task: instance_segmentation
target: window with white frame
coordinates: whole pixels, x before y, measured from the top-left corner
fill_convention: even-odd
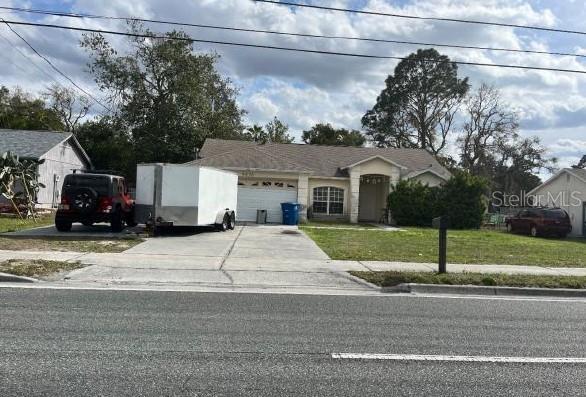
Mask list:
[[[325,214],[330,215],[343,214],[344,190],[336,187],[317,187],[313,189],[313,214]]]

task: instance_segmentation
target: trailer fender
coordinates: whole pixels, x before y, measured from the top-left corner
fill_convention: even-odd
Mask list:
[[[221,224],[223,221],[224,217],[227,213],[229,215],[234,211],[227,208],[218,212],[216,216],[215,224]]]

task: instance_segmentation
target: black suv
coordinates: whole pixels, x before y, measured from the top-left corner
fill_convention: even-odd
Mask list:
[[[132,227],[136,225],[134,218],[134,202],[128,193],[125,177],[109,174],[75,172],[65,176],[62,189],[61,200],[55,219],[55,225],[58,231],[70,231],[73,222],[79,222],[86,226],[90,226],[95,223],[105,222],[110,224],[113,232],[120,232],[125,224]]]

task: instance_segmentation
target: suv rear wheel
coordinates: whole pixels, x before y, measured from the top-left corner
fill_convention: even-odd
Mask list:
[[[72,222],[63,220],[56,219],[55,222],[56,229],[61,232],[67,232],[71,231],[72,226]]]
[[[116,211],[112,213],[111,218],[111,223],[110,221],[111,226],[111,230],[116,233],[121,232],[123,228],[123,222],[121,214],[120,209],[117,209]]]

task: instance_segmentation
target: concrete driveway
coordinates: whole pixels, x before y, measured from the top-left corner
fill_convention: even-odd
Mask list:
[[[233,258],[269,258],[275,260],[292,259],[326,260],[330,258],[309,238],[295,227],[289,226],[238,226],[234,231],[222,233],[204,230],[196,234],[185,236],[169,236],[150,239],[125,252],[131,254],[167,255],[185,255],[199,257],[210,257],[226,259]]]
[[[349,292],[369,290],[366,285],[357,281],[346,273],[347,266],[332,260],[308,237],[294,226],[268,226],[239,226],[233,231],[223,233],[210,231],[204,231],[184,236],[168,236],[150,239],[121,254],[90,254],[83,257],[83,262],[94,265],[73,272],[68,275],[68,283],[98,283],[131,285],[135,284],[159,286],[165,284],[208,287],[229,289],[258,288],[280,289],[284,291],[325,289],[344,290]]]

